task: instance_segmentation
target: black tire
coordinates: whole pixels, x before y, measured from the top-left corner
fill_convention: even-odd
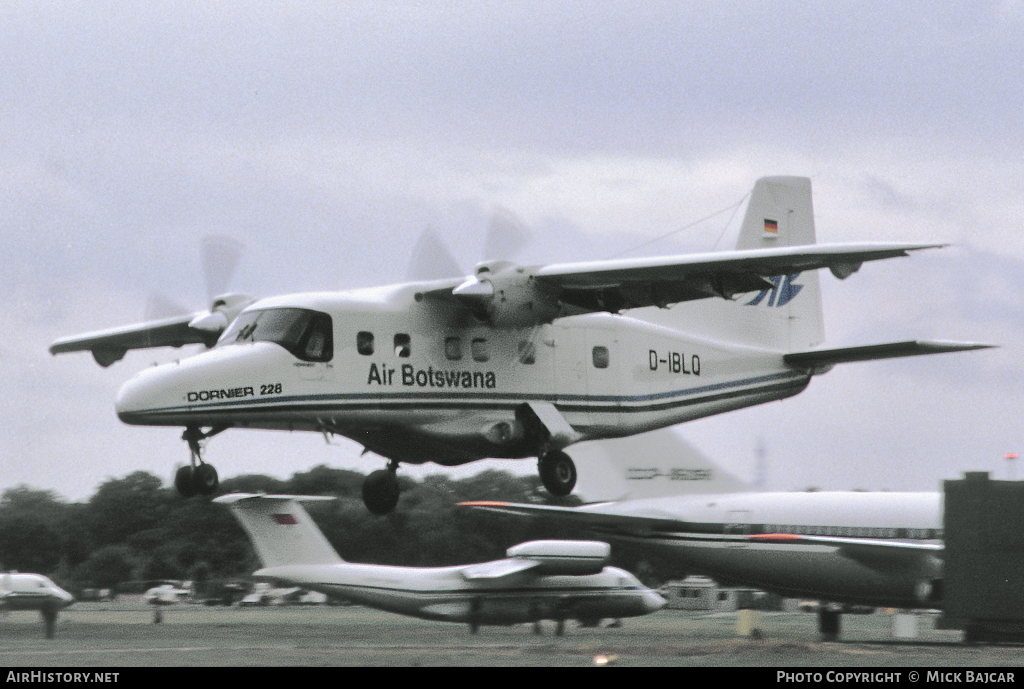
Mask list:
[[[189,498],[197,494],[198,491],[196,482],[193,480],[194,468],[189,464],[178,469],[175,475],[174,484],[179,494],[184,498]]]
[[[196,492],[203,495],[211,495],[215,493],[219,485],[219,478],[217,472],[213,466],[205,463],[197,465],[192,475],[192,479]]]
[[[538,465],[540,477],[545,488],[553,495],[560,497],[568,496],[575,486],[577,479],[577,471],[573,461],[567,454],[561,451],[555,451],[541,458]]]
[[[362,491],[364,503],[370,512],[377,515],[385,515],[391,513],[397,506],[400,490],[397,479],[394,473],[388,470],[378,470],[370,474],[364,481]]]

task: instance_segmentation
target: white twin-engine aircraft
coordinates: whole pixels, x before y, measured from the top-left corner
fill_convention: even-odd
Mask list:
[[[218,485],[217,472],[200,458],[201,442],[229,428],[305,430],[346,436],[390,460],[386,470],[373,471],[363,486],[368,509],[381,515],[395,509],[399,491],[395,472],[400,462],[458,465],[484,458],[537,458],[542,483],[555,496],[572,492],[577,470],[563,448],[582,440],[626,436],[797,394],[817,375],[837,363],[979,348],[985,345],[915,341],[815,351],[824,337],[817,269],[826,268],[842,280],[865,263],[942,245],[883,243],[816,245],[809,179],[777,176],[756,182],[735,251],[597,262],[521,266],[506,262],[482,262],[472,276],[351,291],[285,295],[256,301],[241,294],[216,299],[209,311],[59,340],[50,347],[52,354],[89,349],[100,364],[109,365],[134,348],[205,343],[211,350],[140,372],[121,387],[115,404],[119,418],[128,424],[183,426],[192,461],[175,476],[181,494],[212,493]]]
[[[264,567],[253,576],[285,584],[299,586],[383,610],[425,619],[468,623],[474,634],[480,625],[510,624],[556,620],[556,633],[562,635],[566,619],[576,619],[587,626],[596,626],[602,619],[645,615],[661,609],[666,601],[624,570],[605,566],[611,553],[607,543],[591,541],[532,541],[509,548],[506,559],[479,564],[431,568],[349,563],[342,560],[298,501],[303,500],[334,500],[330,497],[247,494],[229,494],[214,499],[229,506],[250,537]]]

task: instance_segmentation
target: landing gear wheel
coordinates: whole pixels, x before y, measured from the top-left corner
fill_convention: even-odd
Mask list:
[[[197,485],[193,479],[195,468],[190,465],[186,465],[179,468],[175,474],[174,485],[179,494],[184,498],[192,497],[198,493]]]
[[[179,494],[185,499],[197,495],[212,495],[219,485],[219,479],[215,468],[211,465],[203,463],[196,466],[187,465],[178,469],[175,475],[174,485]]]
[[[192,480],[196,490],[199,494],[206,495],[211,495],[215,493],[219,484],[219,480],[217,472],[212,465],[203,463],[195,467],[192,476]]]
[[[377,515],[386,515],[394,510],[398,502],[400,490],[396,476],[393,470],[383,469],[371,473],[364,481],[362,491],[364,503],[369,511]]]
[[[540,458],[538,468],[541,480],[546,489],[553,495],[563,497],[571,493],[576,483],[577,473],[573,460],[565,453],[561,451],[554,451]]]

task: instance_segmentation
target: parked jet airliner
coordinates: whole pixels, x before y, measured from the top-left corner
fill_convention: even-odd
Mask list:
[[[333,500],[329,497],[250,494],[229,494],[214,500],[228,505],[250,537],[264,567],[253,576],[313,590],[383,610],[430,620],[464,622],[475,633],[480,625],[504,625],[549,619],[557,622],[557,633],[561,635],[566,619],[579,619],[583,624],[596,625],[601,619],[644,615],[659,610],[666,602],[625,570],[605,566],[611,550],[607,544],[591,541],[533,541],[509,548],[506,559],[474,565],[426,568],[344,563],[298,500]]]
[[[141,371],[121,387],[115,404],[119,418],[129,424],[184,427],[192,461],[175,476],[181,494],[214,493],[218,473],[201,458],[202,442],[231,428],[300,430],[343,435],[391,461],[365,481],[362,494],[369,510],[383,514],[395,509],[399,496],[396,472],[399,463],[458,465],[484,458],[536,458],[544,486],[555,495],[567,495],[576,483],[576,466],[564,449],[582,440],[625,436],[795,395],[837,363],[974,349],[984,345],[914,341],[824,350],[818,269],[827,268],[842,280],[866,262],[903,256],[936,244],[877,243],[816,245],[809,179],[777,176],[755,183],[735,251],[536,266],[494,261],[479,264],[474,275],[345,292],[285,295],[257,301],[243,295],[220,296],[209,311],[59,340],[50,347],[52,354],[88,349],[103,366],[120,359],[128,349],[194,343],[216,344],[207,352]]]
[[[756,492],[715,465],[683,441],[675,429],[664,429],[635,437],[580,444],[570,450],[589,467],[616,467],[606,480],[618,486],[620,499],[573,508],[488,501],[462,503],[467,506],[508,513],[539,516],[574,524],[611,543],[656,552],[676,560],[682,572],[705,574],[723,582],[745,585],[791,597],[810,598],[829,603],[902,608],[936,608],[942,605],[942,493],[814,492]],[[819,607],[819,620],[823,633],[838,632],[839,613],[826,604]]]

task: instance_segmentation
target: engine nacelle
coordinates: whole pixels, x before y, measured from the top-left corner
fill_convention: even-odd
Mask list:
[[[453,294],[467,305],[479,319],[497,327],[529,327],[550,322],[560,314],[561,305],[557,297],[547,291],[524,267],[506,262],[492,262],[478,265],[475,276],[453,289]]]
[[[507,554],[508,558],[521,558],[540,562],[541,566],[535,570],[538,574],[576,575],[588,575],[601,573],[610,558],[610,545],[604,542],[590,541],[540,540],[519,544],[508,549]]]

